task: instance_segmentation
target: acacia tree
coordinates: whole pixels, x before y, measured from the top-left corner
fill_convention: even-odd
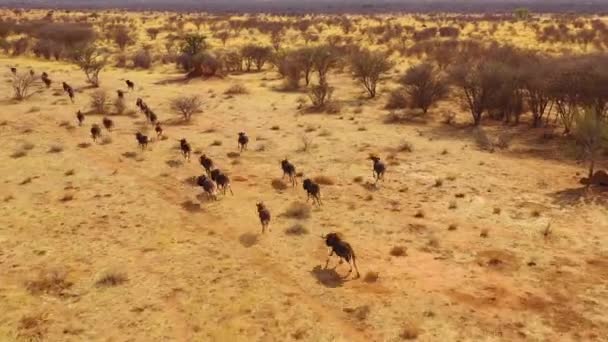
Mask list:
[[[99,87],[99,74],[107,64],[107,58],[103,52],[93,45],[88,44],[74,48],[71,53],[71,57],[73,61],[85,74],[89,83],[95,87]]]
[[[123,25],[118,25],[120,26],[116,26],[111,34],[112,35],[112,39],[120,49],[120,50],[124,50],[128,44],[129,45],[130,45],[134,43],[134,41],[129,30],[129,28]]]
[[[388,60],[388,56],[384,53],[380,52],[374,52],[367,50],[363,50],[354,54],[351,59],[351,66],[354,78],[361,83],[369,94],[370,98],[374,98],[376,95],[377,84],[381,77],[385,74],[392,68],[393,64]]]
[[[337,65],[340,59],[337,50],[327,45],[315,47],[313,51],[312,62],[313,70],[317,72],[319,80],[319,84],[327,83],[327,75],[329,71]]]
[[[550,76],[554,71],[548,67],[549,63],[547,60],[535,59],[525,66],[522,72],[523,77],[522,81],[522,85],[525,92],[528,105],[533,116],[532,126],[536,128],[541,126],[543,117],[550,111],[552,101],[549,90],[549,84],[548,80]]]
[[[194,113],[199,112],[202,106],[202,102],[198,96],[182,96],[176,98],[171,101],[170,106],[172,110],[178,113],[182,116],[185,121],[189,121]]]
[[[445,81],[431,64],[427,63],[423,63],[409,68],[403,77],[399,81],[403,86],[409,98],[411,106],[415,108],[419,108],[426,114],[428,110],[433,104],[447,96],[448,92],[448,88]]]
[[[589,163],[588,181],[586,185],[587,189],[591,184],[591,180],[594,173],[595,162],[601,153],[608,144],[608,127],[599,116],[593,108],[585,108],[582,112],[578,112],[576,116],[576,123],[573,132],[576,142],[576,146]]]
[[[494,62],[484,63],[477,63],[472,66],[468,65],[465,61],[453,67],[450,76],[454,85],[460,90],[460,94],[465,104],[468,108],[473,118],[475,127],[481,123],[483,113],[489,108],[490,100],[498,90],[500,85],[500,79],[496,76],[495,70],[498,66]]]

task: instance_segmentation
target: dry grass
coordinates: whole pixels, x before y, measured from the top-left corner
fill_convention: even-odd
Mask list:
[[[45,340],[45,336],[48,332],[47,321],[48,323],[47,315],[42,313],[35,314],[29,314],[24,316],[19,320],[17,336],[21,341],[36,342],[40,341],[41,342]]]
[[[400,257],[407,256],[407,248],[403,246],[395,246],[390,250],[390,254],[391,256]]]
[[[335,183],[336,183],[334,179],[330,177],[322,175],[321,175],[313,178],[314,182],[321,185],[329,185],[327,186],[335,185]]]
[[[309,234],[309,232],[303,225],[299,224],[295,224],[285,230],[285,234],[295,236],[293,235],[297,236]]]
[[[67,272],[59,270],[43,270],[38,274],[37,278],[27,282],[26,284],[26,288],[31,294],[36,295],[46,294],[56,296],[63,296],[68,289],[71,288],[73,284],[67,280]]]
[[[299,219],[301,220],[310,218],[311,212],[311,207],[307,204],[300,202],[293,202],[287,209],[283,215],[289,218]]]
[[[127,282],[128,280],[126,273],[119,272],[115,272],[111,271],[112,272],[107,272],[102,275],[94,284],[98,287],[113,287],[121,285]]]
[[[403,339],[406,340],[413,340],[417,339],[420,333],[420,329],[416,325],[411,322],[407,322],[403,327],[399,336]]]
[[[276,190],[281,191],[288,189],[290,187],[281,179],[273,179],[271,183],[272,187]]]
[[[224,94],[229,95],[237,95],[248,94],[249,92],[245,86],[241,84],[235,84],[231,86],[224,92]]]
[[[374,283],[378,281],[379,277],[379,273],[377,272],[372,271],[368,271],[365,275],[363,279],[365,282],[370,283]]]
[[[59,153],[63,152],[64,148],[62,146],[58,145],[54,145],[49,148],[48,153]]]

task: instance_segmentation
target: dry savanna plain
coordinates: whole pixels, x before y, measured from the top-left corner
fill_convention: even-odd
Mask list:
[[[598,185],[581,185],[592,159],[597,171],[608,167],[600,136],[592,147],[585,138],[606,128],[606,114],[593,90],[567,79],[581,64],[595,85],[608,87],[603,54],[608,47],[607,19],[598,16],[509,14],[498,16],[447,15],[304,16],[183,14],[160,12],[1,10],[0,25],[0,341],[607,341],[608,332],[608,193]],[[233,194],[218,192],[216,200],[208,198],[192,178],[205,173],[198,160],[204,153],[230,178]],[[360,278],[334,256],[326,269],[328,249],[321,235],[337,231],[355,250]],[[320,185],[322,205],[312,204],[301,184],[306,177]],[[269,230],[263,233],[255,204],[262,200],[272,215]],[[280,163],[285,158],[295,165],[298,174],[295,188],[283,176]],[[160,136],[136,103],[140,97],[155,115],[164,132]],[[370,155],[378,156],[386,167],[385,180],[375,181]],[[177,98],[195,101],[189,121],[179,114]],[[192,147],[191,161],[182,158],[179,140],[185,138]],[[362,79],[373,80],[378,69],[377,95],[365,90]],[[425,114],[416,101],[422,88],[431,106]],[[239,151],[237,140],[239,131],[249,136],[248,150]],[[146,148],[139,148],[136,131],[150,137]],[[305,85],[306,56],[310,56],[310,84]],[[93,142],[91,125],[101,126],[101,136]],[[98,80],[82,71],[100,69]],[[101,124],[105,117],[114,123],[110,131]],[[566,89],[554,85],[565,76]],[[78,110],[85,116],[81,126],[76,117]],[[474,111],[482,113],[475,126]]]

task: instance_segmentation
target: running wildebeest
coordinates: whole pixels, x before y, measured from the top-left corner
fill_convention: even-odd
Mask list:
[[[135,135],[139,145],[143,151],[147,146],[148,144],[148,137],[139,132],[138,131]]]
[[[117,90],[117,94],[118,98],[122,99],[123,97],[124,99],[124,92],[121,90]]]
[[[111,132],[112,128],[114,127],[114,124],[112,120],[106,117],[104,117],[102,121],[103,124],[106,129]]]
[[[76,117],[78,121],[80,127],[81,125],[82,127],[82,123],[83,123],[85,119],[85,116],[79,109],[77,113],[76,112]]]
[[[155,131],[157,135],[157,139],[160,139],[163,135],[163,129],[160,123],[161,122],[156,122],[155,129]]]
[[[126,83],[129,90],[134,90],[134,86],[135,86],[134,82],[130,81],[131,80],[126,80],[125,83]]]
[[[217,200],[217,197],[215,193],[216,191],[216,187],[214,182],[206,176],[202,174],[202,176],[197,177],[196,182],[197,185],[201,186],[209,198],[216,200]]]
[[[62,82],[62,84],[64,92],[67,92],[69,88],[70,89],[72,87],[65,82]]]
[[[101,129],[99,125],[97,124],[93,124],[90,131],[94,142],[101,136]]]
[[[35,73],[31,68],[29,72],[31,74],[29,75],[33,77],[34,75],[35,77]]]
[[[10,69],[12,74],[15,75],[17,74],[17,68],[15,67],[11,67]]]
[[[48,76],[47,72],[43,72],[41,75],[41,78],[48,78]]]
[[[205,155],[207,154],[203,154],[200,158],[199,160],[201,165],[205,170],[208,176],[211,172],[214,166],[213,160],[209,158]]]
[[[231,190],[231,185],[229,177],[220,170],[219,169],[215,169],[211,171],[211,175],[210,176],[213,181],[217,184],[218,190],[222,190],[223,194],[226,195],[226,189],[230,190],[231,194],[234,195],[232,189]]]
[[[331,251],[326,261],[325,268],[329,265],[330,257],[335,253],[340,259],[340,265],[344,260],[350,265],[350,269],[346,277],[351,274],[354,266],[357,273],[356,278],[360,278],[360,274],[356,263],[356,259],[354,251],[350,244],[342,239],[338,233],[330,233],[322,237],[325,241],[326,246],[330,247]]]
[[[70,87],[67,92],[68,92],[68,95],[72,103],[74,103],[74,99],[75,93],[74,95],[74,90]]]
[[[144,103],[142,99],[141,98],[137,98],[136,101],[136,105],[139,109],[143,111],[144,105]]]
[[[42,78],[42,80],[45,85],[47,89],[50,88],[51,84],[52,84],[52,80],[51,80],[48,78]]]
[[[247,150],[247,146],[249,141],[249,139],[245,132],[239,132],[238,135],[238,147],[240,152]]]
[[[191,150],[191,146],[190,145],[185,138],[182,138],[180,141],[180,149],[185,160],[190,161]]]
[[[150,123],[155,124],[158,120],[157,115],[152,111],[150,111],[149,114],[148,119]]]
[[[320,192],[320,186],[308,178],[303,181],[303,187],[307,192],[307,202],[309,201],[312,196],[313,200],[313,204],[315,201],[319,206],[321,205]]]
[[[296,174],[296,169],[294,165],[290,163],[287,159],[285,159],[281,161],[281,166],[283,173],[283,178],[282,176],[283,180],[287,174],[288,177],[294,187],[297,183]]]
[[[373,161],[373,176],[376,182],[376,183],[380,180],[384,180],[384,176],[386,169],[386,168],[385,164],[381,161],[379,157],[374,156],[370,156],[370,158],[369,159]]]
[[[271,218],[271,214],[270,212],[263,202],[257,202],[256,205],[258,214],[262,227],[262,233],[264,233],[266,228],[270,231],[269,223],[270,223]]]

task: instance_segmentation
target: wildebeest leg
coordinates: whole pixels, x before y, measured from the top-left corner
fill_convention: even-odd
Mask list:
[[[326,269],[329,263],[330,259],[330,258],[334,253],[333,249],[332,249],[330,254],[328,256],[326,260],[326,263],[324,267]]]
[[[231,185],[228,185],[228,187],[230,191],[231,195],[235,195],[234,194],[231,188]]]

